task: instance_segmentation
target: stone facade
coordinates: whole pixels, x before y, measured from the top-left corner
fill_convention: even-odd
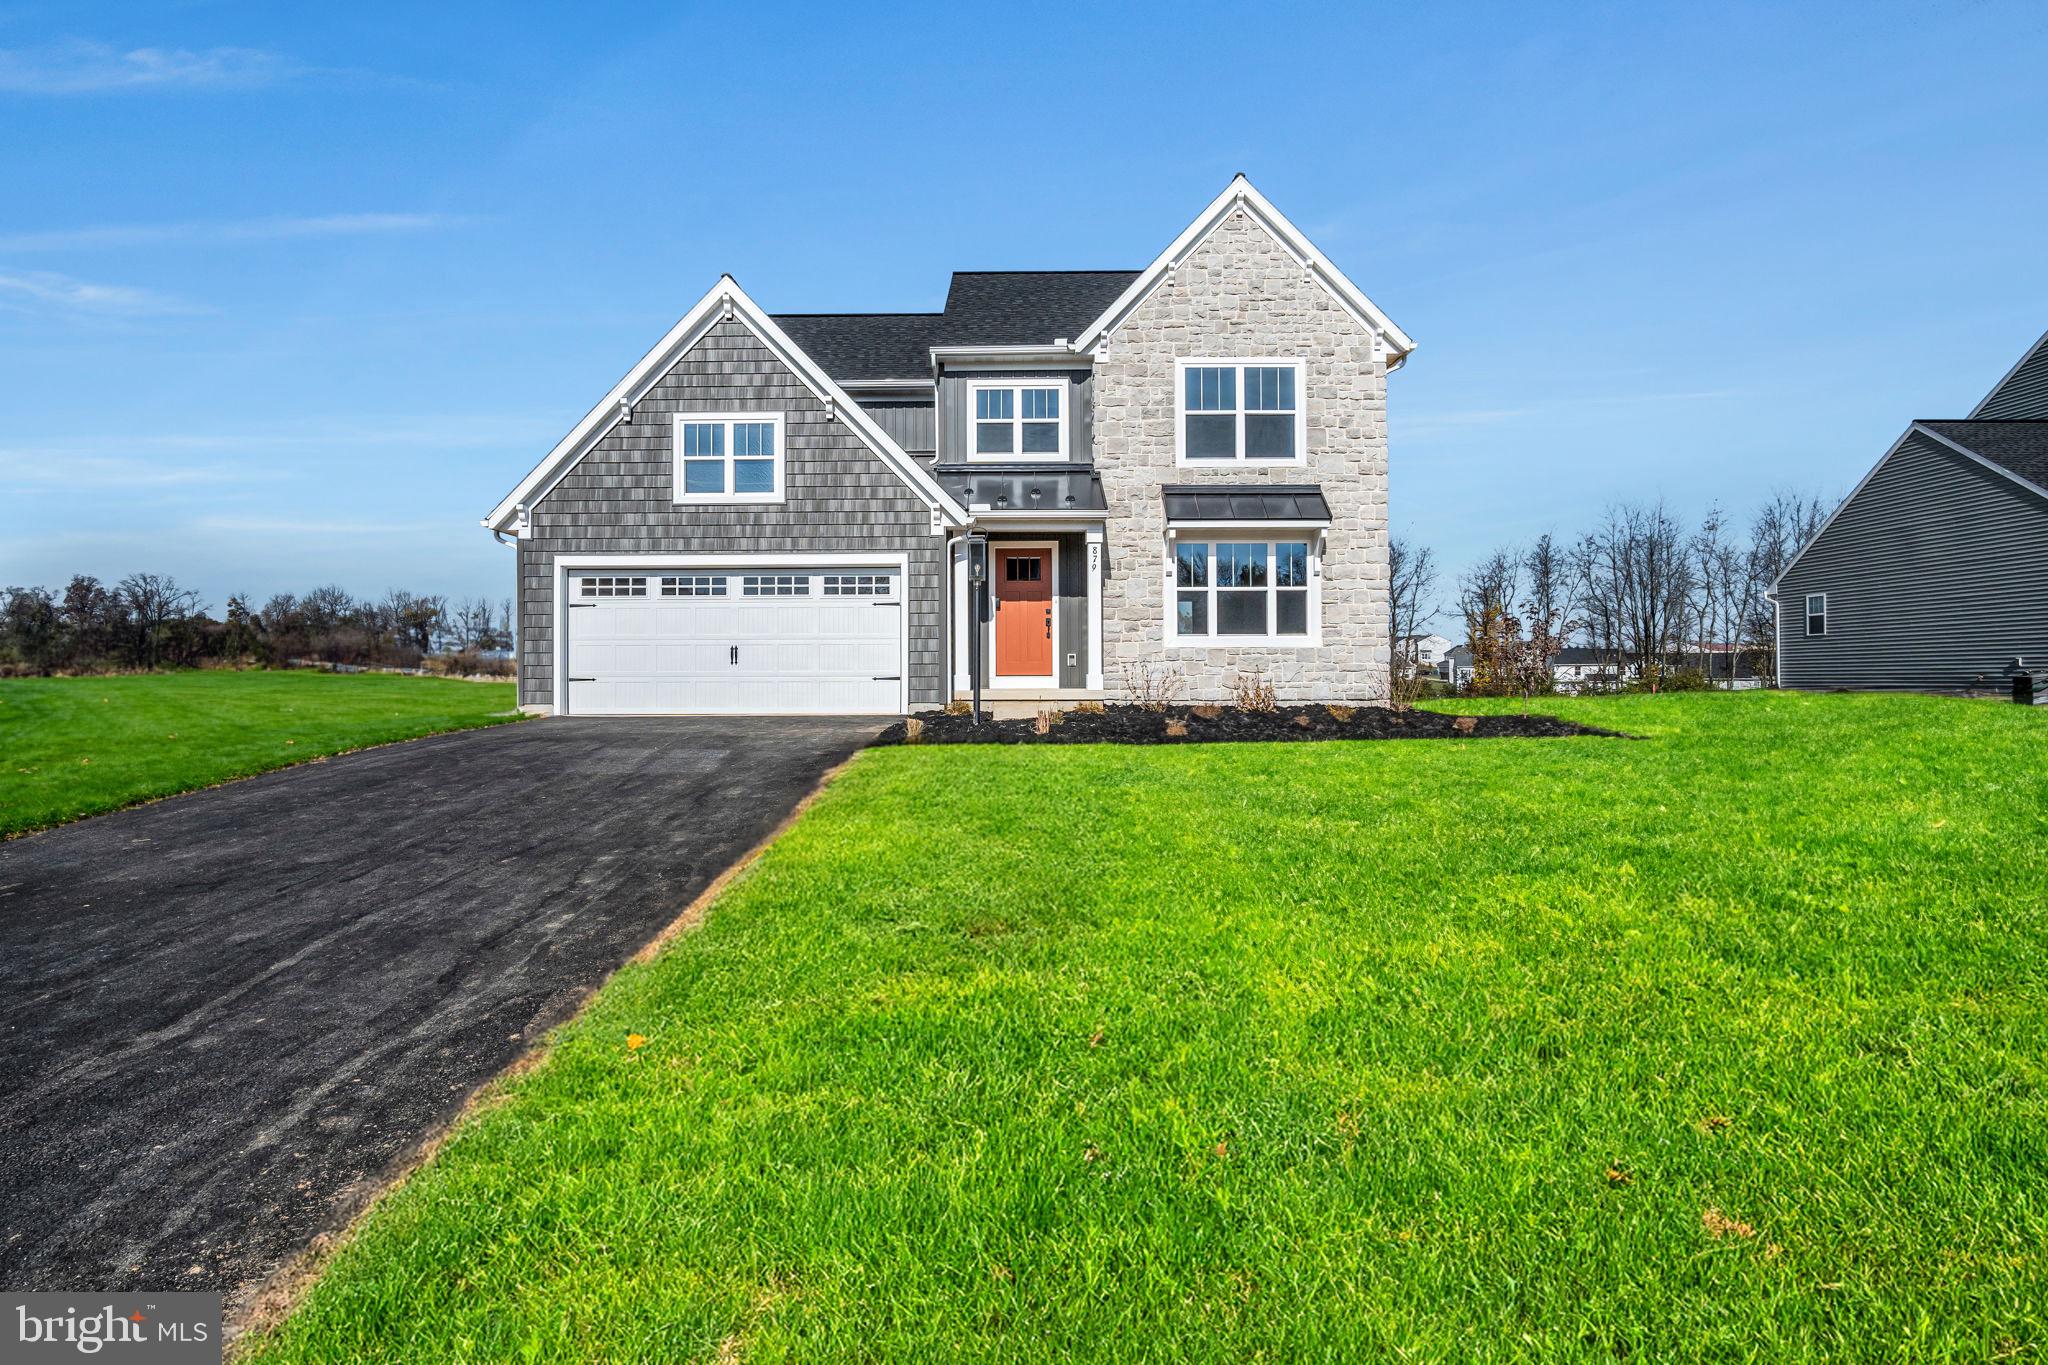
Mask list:
[[[1103,611],[1104,676],[1114,694],[1131,664],[1181,676],[1182,698],[1226,702],[1238,675],[1256,670],[1273,683],[1282,701],[1383,702],[1389,694],[1388,451],[1385,418],[1386,368],[1371,330],[1352,316],[1263,225],[1240,210],[1221,223],[1160,287],[1110,336],[1096,363],[1094,453],[1109,508]],[[1166,648],[1165,525],[1161,485],[1206,483],[1319,484],[1333,514],[1322,559],[1321,647]],[[1307,464],[1274,467],[1236,460],[1212,468],[1175,466],[1176,360],[1189,357],[1290,357],[1303,361],[1302,405]]]
[[[518,542],[518,675],[520,704],[545,707],[553,703],[554,625],[553,577],[555,554],[648,553],[907,552],[911,702],[921,706],[943,701],[941,536],[932,534],[929,507],[737,319],[718,322],[638,403],[631,423],[615,425],[530,512],[531,534]],[[677,506],[673,501],[673,420],[676,411],[783,412],[785,503],[759,506]]]

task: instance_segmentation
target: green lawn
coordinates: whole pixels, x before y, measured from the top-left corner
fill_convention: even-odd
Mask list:
[[[2048,715],[2002,705],[1917,698],[1746,694],[1542,702],[1542,707],[1647,739],[871,751],[687,935],[617,978],[532,1070],[379,1208],[282,1330],[252,1348],[259,1360],[1113,1361],[2040,1359],[2048,1328]]]
[[[0,838],[349,749],[499,722],[514,708],[513,685],[379,675],[335,675],[310,672],[192,671],[107,677],[0,680]]]

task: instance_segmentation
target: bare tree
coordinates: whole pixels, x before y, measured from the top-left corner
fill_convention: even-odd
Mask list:
[[[1623,503],[1609,508],[1600,526],[1582,540],[1575,552],[1588,627],[1597,648],[1609,657],[1619,678],[1632,668],[1654,691],[1667,659],[1685,639],[1691,582],[1683,532],[1668,508],[1660,502],[1648,505]]]
[[[121,580],[117,590],[129,608],[134,634],[134,663],[153,670],[162,658],[172,628],[183,624],[202,609],[197,591],[182,588],[171,576],[137,572]]]
[[[1777,680],[1776,607],[1766,595],[1798,552],[1813,539],[1830,514],[1830,506],[1818,497],[1776,490],[1754,516],[1744,566],[1744,589],[1738,627],[1757,675],[1775,687]]]
[[[1421,690],[1421,671],[1416,644],[1412,638],[1436,616],[1431,601],[1438,579],[1433,551],[1427,546],[1414,545],[1397,536],[1389,544],[1391,675],[1392,702],[1404,707],[1412,703]]]

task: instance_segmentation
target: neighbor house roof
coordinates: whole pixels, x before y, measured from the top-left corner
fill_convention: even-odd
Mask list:
[[[1223,521],[1254,523],[1330,522],[1332,515],[1319,487],[1312,485],[1243,484],[1239,485],[1165,485],[1161,490],[1168,522]]]
[[[1921,420],[1916,425],[2039,489],[2048,489],[2048,420],[1977,420]]]

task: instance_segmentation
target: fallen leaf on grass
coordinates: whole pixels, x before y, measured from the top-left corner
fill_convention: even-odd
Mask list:
[[[1091,1164],[1099,1161],[1102,1157],[1101,1149],[1090,1143],[1084,1150],[1084,1161]]]
[[[1744,1222],[1731,1218],[1714,1206],[1709,1206],[1702,1211],[1701,1220],[1703,1228],[1717,1239],[1732,1235],[1744,1238],[1753,1238],[1756,1234],[1754,1227]]]
[[[1088,1046],[1091,1048],[1097,1048],[1102,1044],[1105,1035],[1103,1031],[1098,1030],[1088,1039]]]
[[[636,1051],[645,1045],[648,1041],[645,1035],[637,1033],[628,1033],[626,1040],[626,1046],[629,1052]]]
[[[1619,1187],[1631,1184],[1634,1178],[1632,1173],[1611,1164],[1605,1171],[1605,1178],[1611,1186]]]
[[[990,1267],[990,1275],[996,1280],[1007,1283],[1014,1281],[1014,1275],[1007,1267],[999,1263],[993,1263]]]
[[[1220,1141],[1215,1145],[1214,1152],[1217,1157],[1226,1157],[1229,1155],[1227,1142]]]
[[[1717,1133],[1725,1130],[1731,1126],[1732,1120],[1726,1116],[1720,1115],[1711,1115],[1700,1119],[1699,1126],[1702,1131],[1708,1133]]]

